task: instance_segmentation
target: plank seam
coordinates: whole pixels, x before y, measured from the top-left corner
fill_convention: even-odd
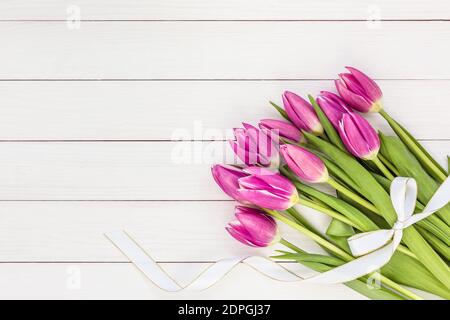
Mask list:
[[[184,142],[188,143],[195,142],[228,142],[228,140],[180,140],[158,139],[146,139],[124,140],[119,139],[115,140],[107,139],[106,140],[100,139],[89,140],[69,139],[31,139],[33,140],[25,139],[19,139],[17,140],[13,139],[1,140],[0,138],[0,143],[175,143]],[[450,138],[425,138],[423,139],[417,139],[418,141],[433,142],[441,142],[450,141]]]
[[[47,79],[33,78],[11,79],[6,78],[4,79],[0,79],[0,82],[247,82],[270,81],[278,82],[291,81],[332,81],[337,80],[334,78],[171,78],[167,79],[155,78],[107,78],[103,79],[95,78],[69,78]],[[375,81],[450,81],[450,78],[374,78]]]
[[[367,19],[85,19],[81,19],[80,22],[93,23],[124,22],[128,23],[139,22],[161,23],[162,22],[196,22],[200,23],[205,22],[261,22],[279,22],[277,23],[303,22],[367,22]],[[386,22],[449,22],[450,18],[432,18],[428,19],[414,18],[405,19],[399,18],[392,18],[390,19],[378,19],[375,21]],[[55,23],[66,22],[66,19],[2,19],[0,22],[8,23],[15,22],[36,22]]]
[[[84,261],[86,260],[78,261],[67,261],[61,260],[59,261],[0,261],[0,265],[13,264],[132,264],[132,262],[126,261]],[[155,261],[159,264],[210,264],[218,262],[216,261],[194,261]],[[274,260],[275,262],[284,264],[286,263],[290,264],[291,263],[298,263],[294,261]]]
[[[3,202],[235,202],[234,200],[222,199],[165,199],[167,200],[161,199],[155,199],[157,200],[151,199],[0,199],[0,203]]]

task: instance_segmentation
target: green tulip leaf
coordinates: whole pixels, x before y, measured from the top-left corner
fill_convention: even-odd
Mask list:
[[[333,219],[332,220],[327,229],[326,234],[330,236],[341,237],[349,237],[354,235],[355,233],[354,229],[350,226],[339,220]]]
[[[286,111],[275,103],[271,101],[268,102],[279,112],[282,117],[289,121],[290,121],[290,119]]]
[[[396,121],[387,114],[383,109],[380,113],[386,120],[389,124],[393,130],[408,148],[417,158],[424,167],[428,173],[439,181],[443,182],[447,176],[447,173],[431,155],[427,151],[407,130]]]
[[[309,100],[315,111],[318,117],[320,122],[322,125],[327,136],[331,142],[333,144],[339,148],[344,151],[346,151],[346,149],[340,138],[340,137],[331,123],[312,95],[308,95]]]

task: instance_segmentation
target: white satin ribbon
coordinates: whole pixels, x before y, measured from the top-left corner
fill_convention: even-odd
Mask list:
[[[171,292],[183,290],[203,290],[215,284],[240,263],[244,263],[266,276],[279,281],[288,282],[298,281],[323,284],[333,284],[349,282],[378,270],[388,263],[401,241],[404,229],[429,216],[443,207],[450,201],[450,178],[447,178],[433,196],[422,213],[413,214],[416,203],[417,193],[417,185],[414,179],[399,177],[392,181],[390,193],[392,202],[397,215],[397,221],[391,230],[379,230],[358,234],[348,239],[349,245],[353,255],[358,258],[331,270],[311,277],[305,278],[284,268],[271,260],[263,257],[238,257],[220,260],[208,268],[188,285],[183,287],[177,283],[127,234],[123,231],[110,232],[106,234],[109,240],[118,247],[145,276],[162,289]]]
[[[205,270],[194,280],[184,287],[180,285],[165,272],[125,231],[114,231],[105,234],[108,239],[121,251],[125,254],[136,267],[149,279],[157,286],[166,291],[171,292],[175,292],[183,290],[200,291],[208,288],[215,284],[236,267],[241,262],[246,264],[266,276],[278,281],[286,282],[290,282],[302,280],[300,276],[289,271],[281,266],[266,258],[258,256],[244,257],[237,257],[219,260]]]

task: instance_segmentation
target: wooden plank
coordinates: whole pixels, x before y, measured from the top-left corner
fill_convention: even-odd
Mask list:
[[[366,0],[358,1],[346,0],[337,2],[330,0],[319,1],[309,0],[285,0],[281,1],[263,0],[249,0],[244,2],[236,0],[223,1],[215,0],[204,1],[192,0],[188,1],[172,0],[159,1],[155,0],[134,0],[130,6],[130,0],[105,0],[101,1],[77,0],[40,0],[36,1],[14,0],[3,0],[0,4],[0,19],[65,19],[74,11],[70,11],[71,6],[78,6],[81,10],[81,19],[121,19],[141,20],[146,19],[246,19],[282,19],[363,19],[438,19],[449,18],[450,7],[447,0],[434,0],[425,2],[417,0],[408,1],[408,6],[401,1],[375,0]]]
[[[224,202],[2,202],[0,232],[0,262],[114,262],[125,262],[129,260],[104,236],[105,232],[125,229],[130,234],[158,261],[169,262],[183,262],[187,261],[206,262],[237,256],[254,255],[262,254],[267,256],[273,254],[273,248],[257,249],[245,246],[230,237],[223,228],[234,218],[234,203],[230,201]],[[290,228],[282,225],[281,230],[284,236],[306,250],[317,252],[318,248],[313,242]],[[324,231],[329,220],[315,212],[304,209],[304,214],[308,215]]]
[[[447,62],[450,50],[447,44],[450,33],[448,22],[387,22],[382,23],[381,28],[370,28],[363,22],[158,22],[85,22],[76,30],[68,29],[65,22],[2,22],[0,30],[2,49],[0,53],[0,79],[240,79],[333,79],[344,65],[372,66],[365,69],[376,78],[396,79],[400,78],[439,79],[450,79],[450,66]],[[320,52],[321,58],[318,63],[317,57]]]
[[[280,94],[285,90],[295,91],[305,95],[309,93],[316,94],[325,89],[334,91],[332,80],[322,81],[140,81],[135,82],[123,81],[90,82],[76,81],[0,82],[0,140],[171,140],[177,132],[184,131],[187,139],[203,140],[212,139],[225,139],[227,135],[226,130],[238,126],[242,120],[253,123],[259,119],[278,116],[268,104],[268,100],[273,100],[281,104]],[[382,80],[378,81],[384,92],[384,101],[386,109],[414,133],[417,138],[426,139],[450,139],[446,116],[442,116],[448,109],[446,102],[450,100],[450,81],[404,81]],[[387,132],[387,123],[377,116],[371,116],[375,127]]]
[[[48,143],[0,143],[0,200],[218,200],[227,199],[214,184],[209,168],[213,164],[233,161],[233,157],[226,142],[203,142],[131,142],[109,143],[100,142]],[[450,141],[427,141],[425,144],[446,167],[446,155],[449,149]]]
[[[234,299],[361,299],[366,298],[342,285],[328,285],[325,291],[323,286],[317,285],[279,282],[266,278],[245,265],[240,265],[223,279],[220,283],[204,291],[195,292],[191,291],[176,293],[165,293],[143,277],[141,273],[130,264],[105,264],[0,264],[0,299]],[[207,264],[163,264],[162,266],[182,284],[189,283]],[[289,268],[299,268],[293,265]]]

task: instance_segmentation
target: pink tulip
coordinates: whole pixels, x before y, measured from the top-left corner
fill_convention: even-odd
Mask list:
[[[291,92],[287,91],[282,96],[285,109],[290,119],[298,128],[317,135],[321,135],[323,132],[323,128],[311,104],[299,96]]]
[[[336,130],[339,126],[339,122],[341,119],[343,114],[350,112],[350,111],[345,102],[337,95],[333,93],[325,91],[322,91],[317,98],[317,102],[328,118]]]
[[[372,160],[376,158],[380,147],[380,141],[376,132],[366,119],[355,113],[347,113],[349,114],[344,114],[338,128],[339,133],[342,140],[348,151],[352,153],[355,156],[365,160]]]
[[[229,141],[233,151],[246,165],[259,165],[272,168],[277,169],[279,165],[279,155],[276,142],[278,137],[264,130],[260,130],[257,128],[248,124],[244,123],[244,128],[240,128],[234,129],[235,140]]]
[[[224,165],[214,165],[212,168],[212,174],[214,179],[219,186],[227,195],[236,200],[242,202],[246,202],[238,191],[239,187],[240,188],[238,180],[241,178],[249,176],[249,175],[240,169],[232,166]]]
[[[286,121],[273,119],[262,119],[259,124],[260,129],[267,130],[279,135],[279,136],[290,140],[299,143],[305,143],[306,140],[300,130],[290,123]]]
[[[365,113],[368,112],[379,112],[382,108],[381,100],[382,96],[382,92],[378,85],[369,77],[357,69],[350,67],[346,67],[350,73],[344,73],[339,75],[340,79],[335,81],[336,87],[340,95],[350,106],[358,111]]]
[[[250,176],[239,178],[238,182],[240,187],[238,191],[241,198],[250,203],[263,208],[275,210],[286,210],[298,202],[298,194],[296,189],[292,182],[286,178],[265,168],[257,167],[250,167],[242,170]]]
[[[297,146],[285,144],[280,147],[280,151],[287,164],[292,171],[302,180],[306,182],[313,183],[320,183],[328,181],[329,178],[328,171],[322,160],[318,157],[312,153],[305,149]]]
[[[232,237],[244,244],[254,247],[266,247],[274,244],[280,241],[281,238],[275,220],[271,217],[267,215],[262,211],[257,209],[241,206],[237,206],[235,212],[236,220],[230,222],[226,229]]]

